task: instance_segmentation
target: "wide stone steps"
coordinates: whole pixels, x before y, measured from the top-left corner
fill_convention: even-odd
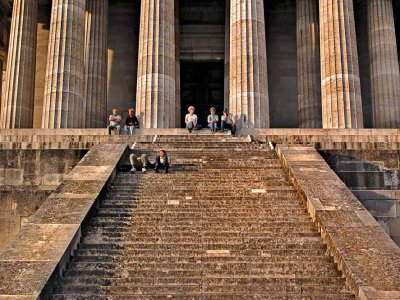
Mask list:
[[[194,293],[190,294],[190,299],[196,300],[197,299],[221,300],[228,299],[260,299],[281,300],[285,300],[289,299],[294,300],[322,300],[320,299],[329,300],[347,300],[354,299],[354,295],[340,293],[338,294],[319,294],[311,293],[313,294],[295,293],[290,294],[288,293],[268,293],[267,295],[264,293],[260,294],[249,292],[251,293],[231,293],[227,292],[218,294],[214,293],[206,293],[203,292],[199,293]],[[53,297],[54,300],[120,300],[142,299],[165,299],[173,296],[169,294],[159,294],[145,295],[141,294],[120,295],[109,296],[111,295],[93,294],[89,297],[84,294],[75,294],[71,295],[55,294]],[[188,299],[188,294],[174,294],[173,299]]]
[[[215,284],[204,284],[200,285],[196,284],[180,285],[160,285],[150,281],[148,285],[146,285],[141,283],[135,286],[103,286],[96,285],[92,286],[78,285],[69,285],[59,291],[63,293],[78,292],[85,294],[109,294],[130,295],[134,294],[141,295],[166,294],[165,295],[183,294],[204,293],[224,294],[223,293],[228,290],[232,293],[236,293],[240,294],[245,293],[264,293],[268,294],[273,293],[306,294],[310,293],[327,294],[340,294],[342,291],[342,284],[332,285],[327,286],[323,285],[303,285],[263,284],[252,284],[247,286],[243,285],[231,284],[232,285],[224,284],[219,285]]]
[[[248,137],[239,139],[224,135],[200,135],[186,136],[178,137],[156,137],[154,144],[146,144],[148,154],[156,155],[159,149],[167,149],[174,164],[170,174],[156,174],[151,169],[147,174],[123,172],[118,173],[109,190],[99,202],[98,209],[90,218],[83,229],[83,236],[60,281],[55,288],[53,299],[205,299],[355,299],[347,290],[343,276],[329,256],[318,232],[276,156],[266,145],[250,144]],[[135,144],[135,149],[139,149],[145,145]]]

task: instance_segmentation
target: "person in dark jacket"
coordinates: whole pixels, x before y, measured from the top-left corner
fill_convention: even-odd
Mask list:
[[[135,110],[132,108],[128,110],[128,115],[126,119],[125,124],[124,131],[127,136],[130,132],[130,134],[133,135],[133,131],[135,128],[139,128],[139,122],[136,116],[135,115]]]
[[[165,150],[161,150],[159,156],[157,156],[155,166],[155,170],[157,174],[159,171],[159,169],[164,169],[166,174],[169,172],[169,166],[170,162],[166,152]]]

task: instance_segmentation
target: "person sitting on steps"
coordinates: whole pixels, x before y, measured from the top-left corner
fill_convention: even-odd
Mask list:
[[[221,130],[224,131],[227,129],[227,130],[231,130],[232,135],[235,135],[236,127],[234,118],[227,108],[224,108],[223,113],[223,114],[221,117]]]
[[[111,131],[114,130],[116,130],[118,135],[120,134],[121,127],[121,123],[122,119],[117,109],[115,107],[112,111],[112,113],[109,117],[109,126],[107,127],[108,131],[108,134],[111,135]]]
[[[155,170],[157,174],[159,171],[159,169],[164,169],[166,174],[169,173],[169,163],[170,163],[169,159],[165,150],[161,150],[159,156],[157,156],[155,166]]]
[[[193,130],[197,130],[198,122],[198,118],[196,114],[194,114],[195,110],[195,108],[194,106],[190,106],[188,109],[188,113],[189,112],[185,117],[185,121],[186,127],[190,133]]]
[[[147,167],[151,168],[155,167],[155,164],[152,164],[149,160],[147,155],[146,154],[142,154],[139,160],[138,157],[136,154],[131,154],[129,158],[130,158],[131,169],[130,173],[135,173],[138,169],[142,169],[142,172],[145,173],[147,172]]]
[[[217,126],[219,119],[217,114],[216,113],[216,109],[215,107],[211,107],[210,110],[210,114],[207,119],[208,125],[213,133],[217,131]]]
[[[137,118],[134,113],[135,113],[135,110],[132,108],[128,110],[128,115],[125,122],[125,126],[124,131],[127,136],[129,132],[132,136],[133,134],[133,129],[138,128],[139,128],[139,122]]]

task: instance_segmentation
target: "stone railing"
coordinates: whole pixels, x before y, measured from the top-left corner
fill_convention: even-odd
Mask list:
[[[277,152],[284,166],[287,170],[297,190],[314,221],[320,229],[322,237],[326,243],[329,251],[346,277],[347,283],[352,292],[356,294],[358,299],[400,299],[400,249],[390,238],[376,221],[332,170],[313,147],[278,145]]]

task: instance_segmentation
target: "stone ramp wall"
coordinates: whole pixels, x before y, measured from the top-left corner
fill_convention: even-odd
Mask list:
[[[282,162],[289,173],[311,216],[319,228],[331,254],[345,275],[349,286],[359,299],[370,299],[389,300],[400,299],[400,249],[390,238],[346,186],[337,176],[313,147],[279,145],[276,150]]]
[[[44,203],[29,222],[0,254],[0,299],[37,299],[45,290],[46,284],[52,276],[58,276],[62,270],[63,264],[70,255],[81,235],[81,226],[92,208],[96,205],[96,201],[115,175],[117,165],[127,148],[127,144],[105,144],[93,147],[89,152],[67,176],[57,189]]]
[[[322,151],[321,154],[330,166],[344,183],[345,183],[357,198],[361,202],[396,243],[400,246],[400,151],[394,151],[349,150],[331,151]]]

